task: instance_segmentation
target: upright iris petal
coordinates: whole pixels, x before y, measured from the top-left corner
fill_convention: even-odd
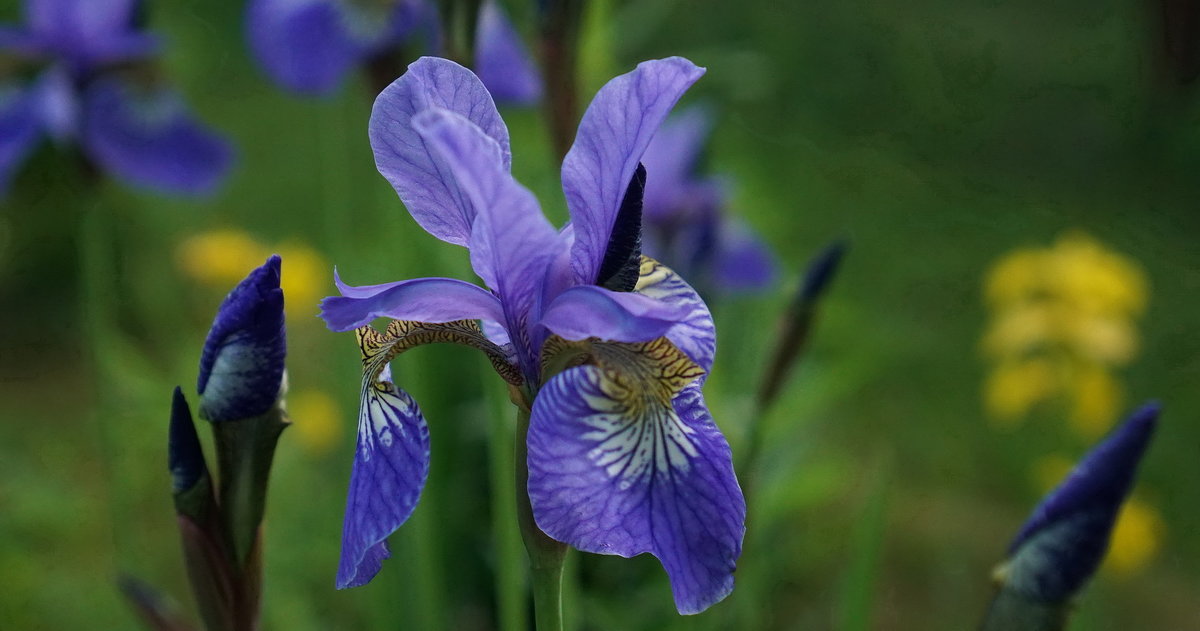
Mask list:
[[[642,188],[655,175],[638,167],[642,152],[672,105],[703,70],[680,58],[647,62],[604,86],[585,116],[575,146],[564,163],[562,176],[573,222],[559,231],[546,220],[535,197],[511,176],[508,133],[487,90],[469,70],[446,60],[423,58],[380,94],[373,109],[370,134],[377,165],[417,222],[436,238],[469,248],[471,264],[488,289],[450,279],[431,278],[355,287],[337,283],[340,294],[322,302],[322,315],[332,330],[357,329],[364,359],[358,443],[348,500],[338,586],[360,585],[374,575],[387,555],[385,538],[410,516],[429,468],[423,421],[415,404],[387,378],[386,365],[397,354],[422,343],[455,343],[481,350],[511,388],[518,405],[532,407],[528,440],[529,492],[535,521],[547,534],[583,550],[629,556],[650,551],[667,569],[680,612],[698,613],[730,592],[744,528],[745,504],[733,472],[729,447],[710,417],[699,390],[715,354],[715,332],[709,311],[695,291],[670,269],[639,253]],[[383,333],[366,325],[379,316],[395,318]]]

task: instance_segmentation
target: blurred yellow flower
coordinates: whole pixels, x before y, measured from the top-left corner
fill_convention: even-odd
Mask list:
[[[1056,399],[1065,405],[1070,426],[1082,438],[1093,440],[1105,432],[1115,420],[1123,403],[1123,388],[1111,370],[1128,363],[1137,355],[1139,343],[1135,320],[1145,309],[1148,285],[1137,263],[1102,246],[1099,242],[1077,231],[1064,235],[1048,248],[1021,248],[999,259],[986,274],[984,293],[992,317],[981,342],[981,351],[996,364],[984,386],[984,405],[990,417],[1001,427],[1017,424],[1039,403]]]
[[[221,288],[228,288],[240,281],[248,270],[258,266],[273,252],[279,253],[284,261],[281,281],[289,324],[316,320],[317,303],[331,285],[332,277],[329,266],[321,254],[309,246],[296,242],[286,242],[273,249],[259,242],[246,232],[234,229],[223,229],[197,234],[186,239],[178,246],[176,255],[179,267],[189,276],[205,284]]]
[[[991,373],[985,383],[985,404],[990,416],[999,427],[1014,427],[1037,404],[1053,397],[1059,388],[1055,367],[1051,362],[1043,358],[1034,357],[1029,359],[1008,361],[996,367]]]
[[[339,441],[342,424],[342,417],[335,401],[326,391],[309,389],[289,393],[287,401],[289,417],[293,424],[292,432],[303,449],[315,455],[323,455],[336,446]]]
[[[1089,441],[1097,439],[1110,429],[1123,409],[1124,399],[1124,388],[1111,374],[1108,370],[1096,365],[1083,365],[1072,380],[1072,402],[1068,416],[1071,427],[1079,436]]]
[[[1113,531],[1110,546],[1103,568],[1114,574],[1128,576],[1142,570],[1153,558],[1159,549],[1166,534],[1163,519],[1154,507],[1136,497],[1132,497],[1124,504]]]

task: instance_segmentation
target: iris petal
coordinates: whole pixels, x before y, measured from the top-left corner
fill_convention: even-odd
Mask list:
[[[291,0],[255,0],[248,7],[246,24],[248,40],[251,50],[259,63],[272,79],[289,89],[302,93],[317,94],[330,92],[338,86],[345,75],[354,69],[368,44],[351,38],[343,27],[342,9],[337,3],[321,0],[297,1]]]
[[[675,306],[685,313],[663,334],[674,344],[707,372],[712,369],[716,350],[716,330],[710,311],[698,293],[675,272],[650,257],[643,256],[641,260],[640,278],[634,292]]]
[[[428,427],[418,407],[409,395],[392,384],[386,365],[377,375],[364,374],[359,413],[357,447],[351,475],[345,515],[341,556],[336,581],[338,589],[366,584],[379,571],[383,560],[391,556],[385,539],[411,517],[428,475],[430,454]]]
[[[24,160],[41,136],[36,103],[37,96],[34,91],[12,84],[0,85],[0,193],[5,192],[15,171]]]
[[[467,282],[448,278],[424,278],[363,287],[351,287],[343,284],[340,279],[336,281],[344,296],[325,298],[321,304],[321,316],[332,331],[346,331],[360,327],[379,317],[384,317],[430,323],[469,319],[483,319],[504,323],[504,316],[499,300],[486,290]]]
[[[642,155],[658,127],[685,90],[703,74],[704,70],[679,56],[665,59],[643,62],[633,71],[610,81],[599,91],[583,116],[575,142],[562,163],[562,181],[576,235],[571,258],[578,282],[588,284],[595,282],[621,202]]]
[[[592,285],[578,285],[563,292],[549,305],[542,317],[541,324],[554,333],[568,340],[583,340],[589,338],[621,342],[643,342],[662,336],[692,313],[693,305],[663,301],[636,293],[616,292]]]
[[[467,195],[477,212],[470,242],[470,253],[473,266],[497,294],[503,307],[510,336],[518,341],[524,367],[532,369],[535,365],[529,322],[545,271],[559,244],[558,233],[543,215],[535,197],[524,187],[517,183],[499,159],[499,147],[480,128],[461,116],[448,111],[434,108],[421,113],[413,119],[415,126],[425,139],[448,164],[458,185]]]
[[[550,380],[535,399],[528,436],[529,494],[537,525],[548,535],[584,551],[630,557],[647,551],[659,559],[669,576],[678,611],[685,614],[699,613],[731,592],[734,572],[744,533],[745,503],[733,470],[730,447],[712,421],[695,380],[671,399],[663,400],[652,385],[631,378],[637,371],[614,372],[594,364],[567,369]]]
[[[507,129],[485,87],[473,73],[452,61],[438,58],[424,57],[409,66],[408,71],[380,94],[373,107],[369,127],[369,135],[378,170],[391,184],[415,220],[432,235],[447,242],[465,246],[470,242],[475,210],[464,192],[460,189],[444,159],[431,152],[411,121],[416,114],[433,107],[445,109],[460,115],[479,126],[499,147],[502,169],[509,170],[511,162]]]
[[[113,79],[100,79],[89,85],[83,97],[83,143],[90,157],[115,174],[132,183],[166,191],[193,194],[212,193],[228,171],[232,158],[232,151],[228,144],[192,118],[178,94],[162,88],[147,89]]]
[[[541,79],[536,67],[522,43],[519,35],[495,0],[485,0],[481,5],[476,34],[475,70],[496,101],[522,105],[533,105],[540,99],[542,94]]]

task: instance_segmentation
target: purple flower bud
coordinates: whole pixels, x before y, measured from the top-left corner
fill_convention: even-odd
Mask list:
[[[1141,408],[1084,457],[1063,483],[1043,499],[1010,546],[1008,560],[1002,569],[1003,587],[1035,601],[1047,603],[1064,603],[1083,587],[1101,563],[1107,550],[1112,530],[1121,506],[1131,489],[1137,468],[1156,426],[1159,413],[1158,403],[1148,403]]]
[[[195,428],[189,407],[181,389],[178,385],[174,391],[173,396],[168,441],[168,466],[172,476],[172,492],[178,494],[193,488],[200,479],[207,474],[207,468],[198,435]]]
[[[280,288],[280,257],[274,254],[266,263],[249,274],[225,299],[219,309],[203,348],[197,389],[202,396],[200,416],[214,423],[258,416],[268,411],[282,394],[286,340],[283,307],[283,294]]]

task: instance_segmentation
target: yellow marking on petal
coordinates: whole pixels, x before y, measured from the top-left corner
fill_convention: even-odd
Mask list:
[[[356,331],[364,372],[364,391],[369,386],[379,389],[385,388],[377,378],[390,361],[399,354],[417,346],[434,343],[453,343],[468,346],[484,352],[499,375],[511,385],[519,386],[524,382],[517,367],[511,362],[503,349],[486,338],[476,320],[463,320],[444,323],[426,323],[397,320],[391,320],[383,334],[370,326],[359,327]]]

